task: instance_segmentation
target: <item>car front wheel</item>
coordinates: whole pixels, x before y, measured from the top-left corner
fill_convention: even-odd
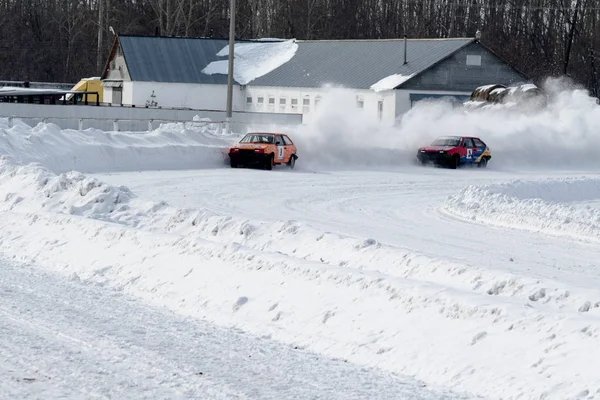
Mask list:
[[[265,169],[270,170],[272,170],[274,162],[274,154],[271,154],[266,160],[265,165]]]
[[[450,168],[455,169],[457,169],[459,166],[460,162],[460,158],[458,155],[454,155],[456,156],[453,156],[451,161],[450,164]]]
[[[290,169],[293,169],[295,166],[296,158],[294,154],[293,153],[290,157],[290,159],[287,164]]]

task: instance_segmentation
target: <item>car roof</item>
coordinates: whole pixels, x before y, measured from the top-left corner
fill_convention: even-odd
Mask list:
[[[463,137],[459,136],[441,136],[436,139],[436,140],[439,139],[460,139]]]
[[[247,135],[251,135],[255,134],[260,135],[286,135],[287,137],[287,134],[275,132],[248,132]]]

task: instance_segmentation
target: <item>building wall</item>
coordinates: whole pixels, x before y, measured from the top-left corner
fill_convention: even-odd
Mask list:
[[[130,80],[130,77],[124,57],[121,50],[121,47],[119,46],[116,53],[114,58],[109,62],[109,71],[105,79],[114,80]]]
[[[489,84],[502,84],[507,85],[529,81],[527,79],[480,44],[475,42],[457,52],[452,56],[412,79],[402,86],[401,89],[459,91],[472,92],[476,87]],[[410,63],[410,53],[407,57]]]
[[[363,89],[300,88],[257,86],[248,86],[246,89],[245,110],[251,112],[295,113],[302,114],[304,123],[310,123],[314,120],[323,105],[335,107],[337,102],[342,107],[348,108],[347,112],[361,112],[368,118],[379,119],[384,122],[393,123],[396,113],[396,99],[393,91],[377,93],[371,90]],[[380,116],[379,109],[379,102],[382,102],[382,111]]]
[[[122,104],[127,105],[134,105],[138,106],[138,104],[135,104],[134,101],[133,91],[134,89],[134,82],[129,81],[125,81],[123,82],[122,93]],[[145,107],[145,102],[144,105]]]
[[[186,84],[180,83],[138,82],[123,82],[123,104],[139,107],[143,107],[147,106],[152,107],[175,108],[185,108],[207,110],[226,110],[227,90],[227,85]],[[244,90],[237,85],[233,87],[233,110],[244,110]]]
[[[396,103],[396,115],[399,119],[404,114],[414,107],[414,103],[421,100],[422,97],[424,101],[426,98],[435,99],[442,97],[451,97],[456,96],[457,100],[459,101],[464,98],[470,96],[471,92],[469,91],[455,91],[433,90],[417,90],[397,89],[395,91]],[[419,100],[411,99],[411,95],[419,95]]]

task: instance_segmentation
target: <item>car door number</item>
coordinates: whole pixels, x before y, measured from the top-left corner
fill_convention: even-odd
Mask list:
[[[469,148],[467,150],[467,154],[466,158],[469,159],[473,158],[472,157],[472,152],[473,150]]]
[[[281,159],[284,157],[284,146],[279,146],[277,147],[278,151],[278,158]]]

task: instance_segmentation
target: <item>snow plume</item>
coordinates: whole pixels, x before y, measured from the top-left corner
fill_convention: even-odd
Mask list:
[[[413,162],[414,155],[419,144],[418,136],[406,137],[400,137],[398,128],[383,125],[376,117],[376,110],[364,109],[356,109],[356,99],[352,93],[340,88],[329,88],[323,95],[319,108],[315,110],[310,122],[297,128],[292,134],[299,149],[299,160],[297,165],[301,168],[307,165],[311,168],[328,167],[357,167],[405,165]],[[387,96],[395,96],[391,92]]]
[[[493,156],[488,168],[500,169],[521,168],[584,168],[600,166],[600,159],[596,156],[600,145],[598,130],[600,124],[600,107],[587,91],[563,79],[549,79],[541,87],[548,96],[548,103],[544,108],[528,107],[521,105],[502,104],[482,108],[456,107],[444,100],[419,102],[398,120],[395,127],[377,120],[377,110],[365,102],[365,110],[357,109],[354,93],[334,88],[325,93],[319,108],[309,123],[293,132],[300,147],[302,162],[297,165],[315,167],[398,166],[414,164],[417,148],[431,143],[436,137],[444,135],[471,135],[481,137],[490,147]]]
[[[491,168],[531,167],[546,168],[584,168],[600,165],[600,160],[597,156],[597,150],[600,146],[600,136],[597,131],[600,124],[600,108],[594,98],[590,97],[587,91],[572,85],[565,80],[554,79],[546,81],[542,88],[548,96],[548,105],[538,109],[521,104],[515,105],[505,104],[472,110],[460,108],[456,109],[447,103],[433,102],[424,103],[414,108],[404,117],[400,130],[407,135],[418,130],[425,135],[471,135],[481,137],[490,147],[492,154]]]

